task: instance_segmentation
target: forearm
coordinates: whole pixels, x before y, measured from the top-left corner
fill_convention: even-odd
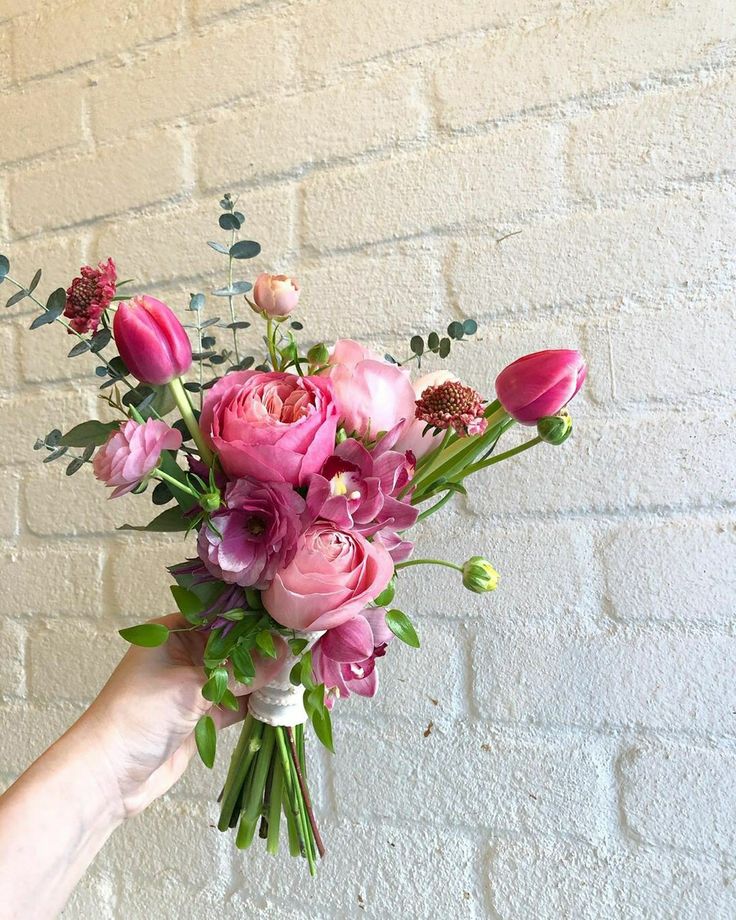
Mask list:
[[[98,757],[94,726],[83,717],[33,764],[0,798],[0,920],[45,920],[56,916],[63,907],[75,885],[114,829],[123,821],[119,792],[103,761]]]

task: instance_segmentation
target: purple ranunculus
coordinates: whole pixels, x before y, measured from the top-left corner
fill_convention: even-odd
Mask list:
[[[385,655],[387,646],[393,637],[385,622],[385,610],[381,608],[367,608],[363,613],[334,628],[327,631],[312,649],[313,676],[317,683],[323,683],[328,691],[326,702],[331,709],[335,699],[347,697],[353,693],[370,698],[376,694],[378,686],[378,674],[375,667],[376,660]]]
[[[404,530],[416,523],[418,510],[409,504],[407,495],[403,499],[398,496],[410,482],[414,469],[413,454],[390,450],[399,431],[394,430],[385,436],[371,452],[358,441],[350,438],[337,446],[333,455],[326,460],[319,473],[312,476],[307,497],[307,507],[310,518],[320,518],[334,522],[339,528],[355,530],[367,536]]]
[[[303,529],[302,518],[305,508],[305,501],[288,483],[265,483],[249,478],[241,478],[230,483],[225,492],[225,507],[212,516],[211,521],[218,533],[205,523],[199,532],[198,553],[208,570],[216,577],[227,583],[263,589],[269,584],[277,570],[289,564],[295,553],[297,540]]]

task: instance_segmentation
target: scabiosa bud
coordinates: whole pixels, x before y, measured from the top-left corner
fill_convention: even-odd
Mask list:
[[[465,588],[476,593],[483,593],[494,590],[498,587],[499,574],[487,560],[479,556],[473,556],[463,564],[463,584]]]
[[[100,262],[96,269],[91,266],[81,266],[79,277],[74,278],[66,292],[66,303],[63,315],[69,319],[70,331],[82,334],[96,332],[102,315],[110,304],[116,292],[117,273],[115,264],[112,258],[108,258],[107,262]]]
[[[572,420],[568,410],[563,410],[555,416],[546,416],[540,419],[537,423],[537,430],[541,439],[547,443],[554,445],[560,445],[569,437],[572,431]]]
[[[483,398],[476,390],[455,380],[448,380],[436,386],[427,387],[416,402],[416,418],[437,429],[453,429],[461,437],[481,434],[486,430],[487,422],[484,416]]]

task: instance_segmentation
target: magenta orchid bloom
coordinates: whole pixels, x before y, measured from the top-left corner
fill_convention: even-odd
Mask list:
[[[323,683],[328,691],[326,702],[329,708],[333,707],[335,698],[347,698],[353,693],[366,697],[374,697],[378,688],[378,673],[375,666],[377,659],[385,655],[388,643],[394,638],[385,622],[385,610],[381,608],[368,608],[360,615],[327,632],[315,645],[312,651],[313,676],[317,683]]]

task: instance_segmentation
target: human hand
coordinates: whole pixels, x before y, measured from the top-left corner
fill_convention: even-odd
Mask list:
[[[255,655],[258,674],[250,687],[231,680],[230,688],[241,703],[237,711],[215,707],[203,697],[201,691],[206,679],[202,666],[202,658],[207,636],[194,629],[177,613],[155,620],[175,631],[163,645],[153,648],[131,646],[101,692],[75,728],[89,736],[88,742],[95,746],[99,765],[110,788],[116,796],[121,818],[137,814],[174,784],[184,772],[195,750],[194,729],[199,718],[207,712],[211,715],[218,730],[242,719],[247,709],[247,694],[269,682],[279,669],[287,648],[282,642],[278,659],[265,659]]]

